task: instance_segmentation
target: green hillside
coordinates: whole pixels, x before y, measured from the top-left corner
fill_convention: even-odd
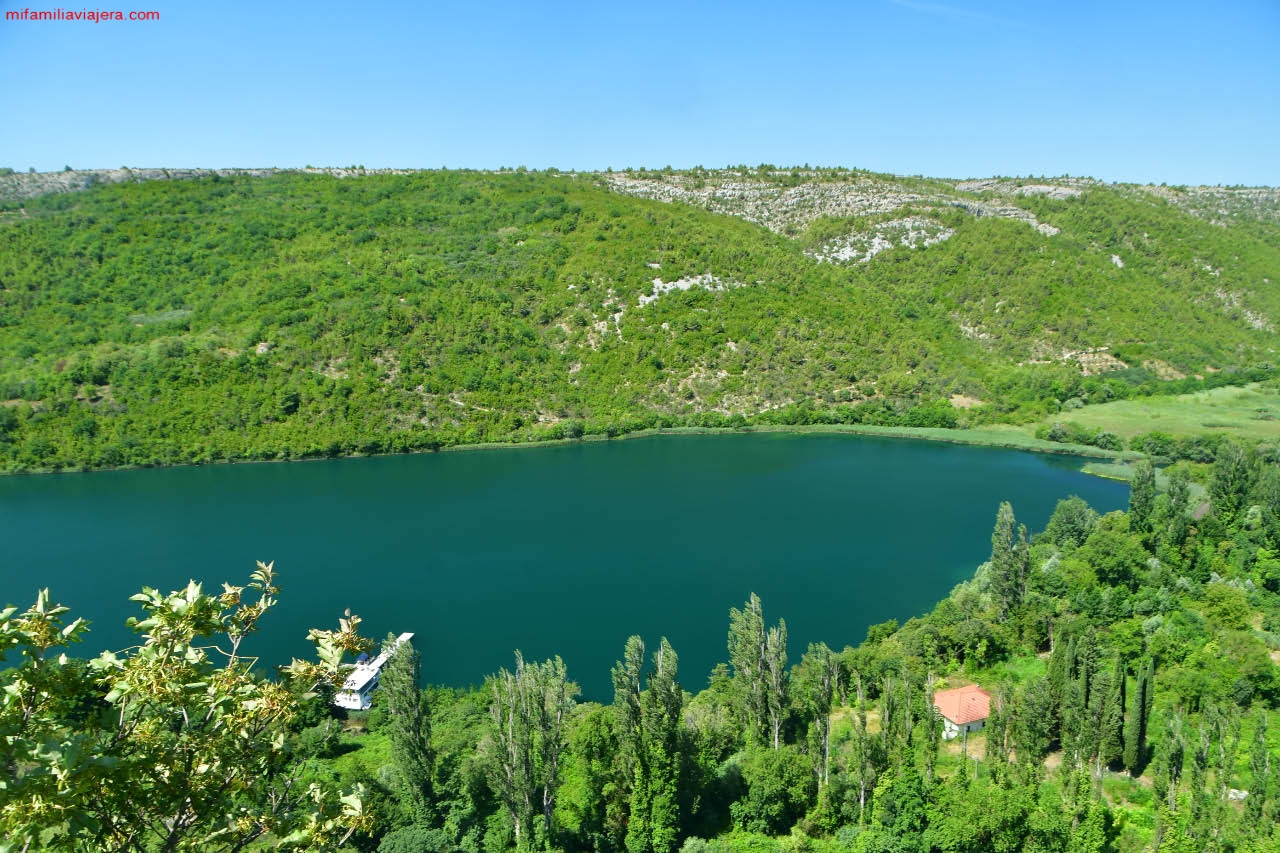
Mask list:
[[[533,441],[662,426],[817,422],[942,427],[1040,420],[1072,399],[1089,402],[1196,390],[1271,376],[1280,306],[1280,226],[1270,191],[1140,189],[1079,180],[961,183],[833,171],[787,172],[763,168],[725,172],[596,174],[436,172],[368,175],[285,173],[100,185],[85,191],[25,198],[18,183],[0,187],[0,469],[25,470],[384,452],[493,441]]]

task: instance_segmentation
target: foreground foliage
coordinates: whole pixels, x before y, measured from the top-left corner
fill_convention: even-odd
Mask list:
[[[356,830],[370,826],[358,788],[345,793],[331,786],[299,781],[300,766],[288,744],[288,728],[299,712],[303,693],[342,678],[341,657],[362,647],[353,618],[334,631],[314,631],[320,663],[295,662],[285,669],[286,681],[263,680],[239,648],[274,602],[277,591],[272,566],[260,564],[246,587],[225,586],[221,595],[205,594],[198,583],[167,595],[149,588],[134,597],[146,615],[130,621],[143,640],[137,647],[85,661],[68,657],[62,649],[84,638],[84,620],[63,621],[68,609],[52,604],[47,590],[23,613],[12,607],[0,612],[0,650],[21,660],[5,673],[0,702],[0,758],[5,770],[0,801],[0,850],[238,850],[263,837],[276,847],[313,849],[338,846]]]

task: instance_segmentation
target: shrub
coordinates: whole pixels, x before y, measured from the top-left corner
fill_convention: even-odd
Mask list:
[[[302,755],[315,758],[327,758],[332,757],[336,754],[339,743],[339,728],[333,720],[328,720],[317,725],[304,729],[298,736],[298,752]]]
[[[448,832],[442,829],[431,828],[423,825],[414,825],[391,831],[383,837],[378,848],[378,853],[446,853],[455,849]]]
[[[1151,432],[1135,436],[1130,442],[1130,448],[1137,451],[1153,456],[1172,457],[1176,440],[1171,435],[1161,432]]]
[[[1123,441],[1117,434],[1109,432],[1101,432],[1096,437],[1093,443],[1096,447],[1106,450],[1119,451],[1124,449],[1124,445]]]
[[[785,831],[808,810],[816,793],[816,781],[806,757],[792,747],[784,746],[780,749],[761,748],[748,753],[743,763],[743,774],[748,786],[747,795],[732,805],[731,810],[737,828],[753,833],[778,834]]]

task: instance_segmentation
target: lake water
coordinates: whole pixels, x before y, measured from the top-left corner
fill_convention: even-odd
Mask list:
[[[681,436],[548,447],[278,464],[256,464],[0,478],[0,602],[27,606],[40,586],[93,623],[83,653],[132,644],[124,619],[140,612],[127,598],[145,585],[174,590],[194,577],[216,592],[223,580],[242,585],[258,559],[277,562],[282,601],[245,647],[271,665],[308,654],[307,627],[333,627],[346,607],[362,616],[368,636],[414,631],[428,682],[464,686],[511,663],[514,648],[533,660],[559,653],[587,698],[610,699],[610,668],[632,632],[653,644],[665,634],[680,655],[681,682],[691,691],[701,689],[713,664],[724,659],[729,609],[758,592],[768,620],[787,619],[793,663],[813,640],[838,648],[861,641],[869,624],[923,613],[987,558],[998,503],[1006,499],[1032,531],[1042,528],[1058,500],[1076,493],[1102,512],[1125,506],[1128,486],[1079,473],[1080,459],[989,448],[843,435],[748,434]]]

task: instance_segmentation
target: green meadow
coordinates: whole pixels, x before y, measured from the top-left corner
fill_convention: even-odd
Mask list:
[[[1246,440],[1280,440],[1280,390],[1275,383],[1253,383],[1243,387],[1223,387],[1174,396],[1161,396],[1122,400],[1087,406],[1071,412],[1051,415],[1041,423],[1072,421],[1088,428],[1114,433],[1127,440],[1142,433],[1163,432],[1178,437],[1207,434],[1219,434]]]

